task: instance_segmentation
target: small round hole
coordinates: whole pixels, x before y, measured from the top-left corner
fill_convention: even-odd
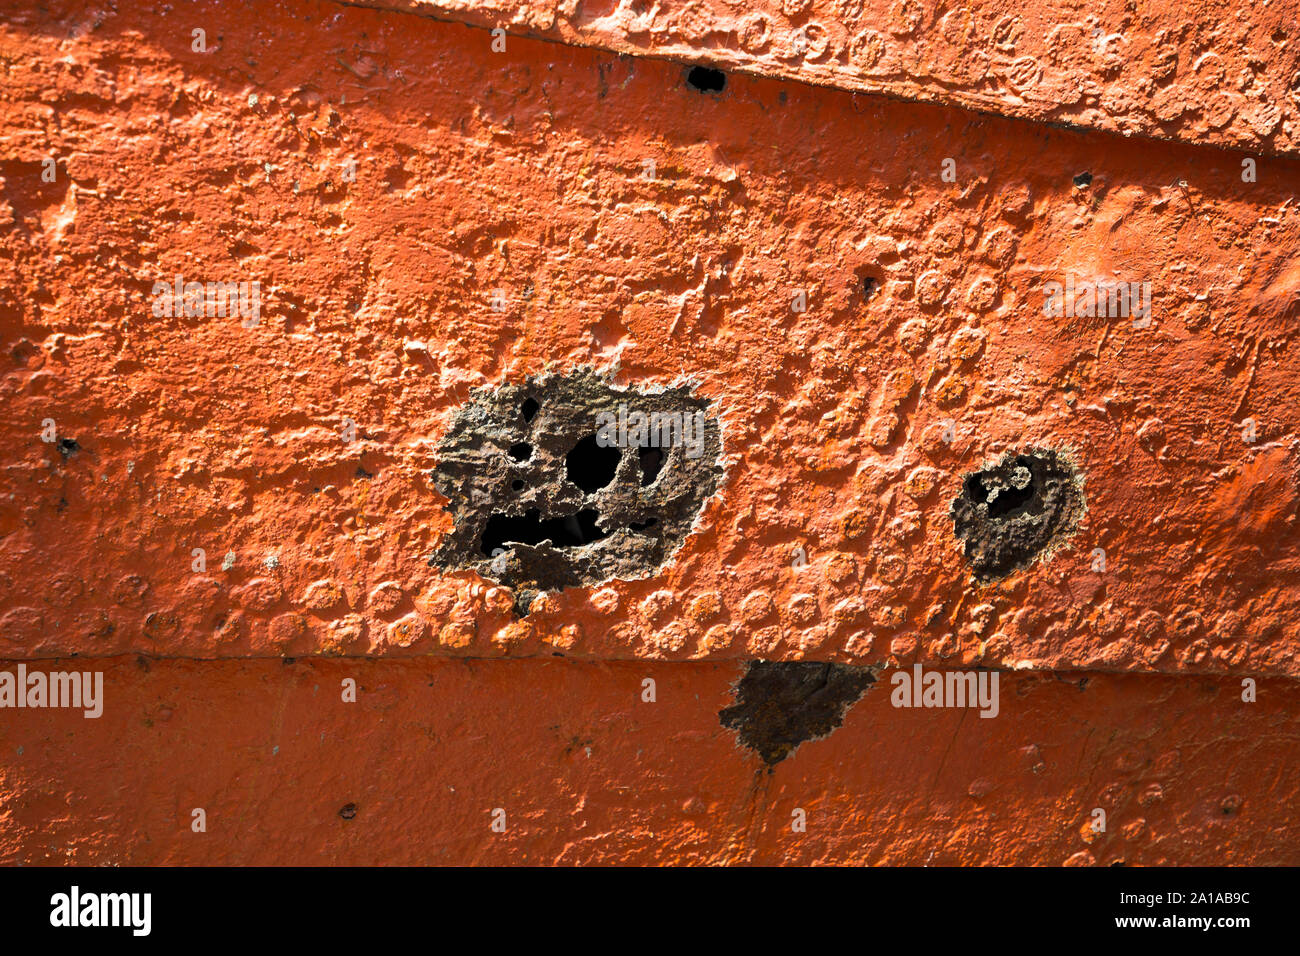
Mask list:
[[[596,434],[591,434],[579,441],[566,457],[566,473],[569,480],[585,492],[593,492],[610,484],[614,479],[621,456],[619,448],[601,446]]]
[[[522,442],[512,445],[509,449],[510,455],[517,461],[523,462],[528,460],[532,457],[533,447],[528,443]]]
[[[700,92],[720,93],[724,90],[726,83],[726,75],[721,71],[701,66],[691,67],[687,75],[687,83],[693,89]]]

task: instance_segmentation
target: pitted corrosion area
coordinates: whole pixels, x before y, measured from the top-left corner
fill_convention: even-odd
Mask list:
[[[757,754],[770,768],[784,759],[804,742],[826,736],[840,726],[846,712],[875,683],[875,672],[869,668],[819,662],[776,662],[756,660],[750,662],[743,677],[736,686],[735,703],[719,712],[720,724],[737,732],[740,743]]]
[[[989,583],[1027,566],[1040,557],[1047,558],[1073,535],[1085,510],[1082,476],[1063,453],[1053,450],[1033,449],[1021,452],[1008,452],[995,464],[967,475],[951,509],[955,533],[978,580]]]
[[[437,491],[449,499],[455,524],[429,562],[431,566],[473,569],[484,577],[517,589],[543,591],[653,575],[682,545],[703,507],[722,481],[720,424],[708,401],[684,386],[639,389],[618,387],[593,370],[583,368],[568,374],[547,374],[518,383],[477,390],[454,415],[448,433],[439,446],[439,463],[432,476]]]

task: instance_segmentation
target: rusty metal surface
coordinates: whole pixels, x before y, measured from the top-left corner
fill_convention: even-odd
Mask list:
[[[744,863],[1165,865],[1296,863],[1300,533],[1300,303],[1295,16],[1286,4],[1076,8],[1053,2],[946,10],[917,2],[367,3],[9,4],[0,22],[0,664],[0,861],[7,864]],[[654,411],[700,412],[699,457],[648,455],[624,433],[616,452],[574,454],[624,395]],[[14,675],[83,673],[103,681],[93,713],[14,693]],[[258,284],[253,309],[173,311],[176,283]],[[1144,290],[1149,316],[1079,306],[1098,280]]]
[[[72,5],[58,18],[32,11],[5,24],[3,301],[5,494],[0,503],[0,632],[10,657],[137,652],[194,657],[331,654],[794,659],[1296,675],[1298,520],[1295,160],[1262,161],[1248,182],[1240,154],[1080,132],[734,74],[720,95],[691,90],[679,65],[517,38],[495,55],[489,31],[379,11],[298,2],[282,16],[317,28],[297,35],[218,4],[195,9],[215,47],[194,53],[189,21],[150,7],[100,18]],[[727,478],[674,558],[654,577],[546,593],[521,618],[513,592],[473,573],[428,567],[452,514],[432,483],[439,441],[472,390],[579,363],[612,370],[620,384],[691,383],[720,413]],[[949,515],[969,473],[1030,445],[1063,450],[1083,474],[1086,509],[1079,526],[1022,570],[992,583],[977,582]],[[1048,281],[1149,281],[1152,321],[1043,314]],[[265,296],[260,321],[153,314],[175,276],[198,281],[260,281]],[[43,183],[43,160],[54,157],[59,177]]]
[[[97,721],[66,711],[28,710],[0,724],[0,742],[8,752],[0,801],[0,863],[99,865],[710,864],[1035,865],[1297,864],[1296,687],[1289,681],[1265,682],[1257,704],[1242,704],[1237,681],[1147,675],[1005,674],[1000,715],[988,720],[966,711],[893,708],[887,685],[869,689],[831,736],[806,743],[771,771],[717,721],[739,672],[736,663],[517,661],[155,661],[144,666],[130,659],[102,662],[111,705]],[[346,678],[358,683],[357,703],[343,703],[339,689]],[[655,702],[643,700],[645,680],[655,681]],[[195,810],[204,810],[204,831],[194,830]]]
[[[358,5],[403,10],[573,44],[590,45],[622,53],[670,57],[838,88],[959,106],[1049,123],[1066,123],[1107,131],[1272,152],[1295,152],[1300,134],[1300,39],[1296,3],[1244,4],[1223,0],[1133,5],[1111,0],[1083,5],[1060,0],[1032,3],[997,2],[953,6],[920,0],[663,0],[652,3],[635,0],[354,0]]]

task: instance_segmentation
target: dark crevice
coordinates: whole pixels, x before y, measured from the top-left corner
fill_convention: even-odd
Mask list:
[[[661,448],[651,446],[638,449],[638,458],[641,470],[641,483],[643,487],[651,485],[657,478],[663,466],[666,456]]]
[[[495,513],[489,516],[481,541],[481,552],[488,557],[509,549],[511,544],[539,545],[548,540],[553,547],[564,548],[581,546],[603,539],[609,534],[598,527],[599,512],[593,509],[584,509],[573,515],[541,519],[539,509],[530,509],[522,516]]]

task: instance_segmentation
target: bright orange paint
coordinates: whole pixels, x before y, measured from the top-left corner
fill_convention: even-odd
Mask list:
[[[937,69],[875,79],[853,66],[852,46],[793,66],[780,45],[832,8],[805,3],[758,53],[684,32],[681,4],[668,4],[662,44],[585,14],[501,16],[512,32],[494,53],[491,18],[445,2],[420,6],[474,27],[395,12],[297,0],[256,15],[217,3],[102,13],[74,3],[23,9],[0,25],[0,305],[5,483],[0,490],[0,647],[10,658],[106,671],[106,716],[95,722],[52,711],[0,711],[0,747],[24,748],[2,785],[5,860],[31,862],[679,862],[1298,862],[1289,827],[1300,556],[1300,486],[1294,108],[1267,80],[1204,86],[1213,61],[1184,36],[1168,86],[1194,106],[1169,119],[1165,94],[1120,71],[1099,99],[1022,98]],[[426,565],[451,518],[428,478],[452,413],[474,389],[576,364],[610,369],[623,384],[691,380],[722,414],[728,479],[677,556],[658,576],[548,594],[521,620],[492,582]],[[1005,696],[999,718],[889,707],[888,669],[837,729],[766,772],[717,721],[742,662],[753,658],[1000,669]],[[1084,474],[1087,511],[1069,546],[991,586],[974,583],[948,511],[968,472],[1030,444],[1068,450]],[[1102,278],[1151,283],[1153,320],[1043,315],[1050,282]],[[258,317],[157,315],[154,306],[179,275],[183,282],[259,282]],[[932,35],[938,64],[988,43],[923,11],[900,51]],[[1052,90],[1083,77],[1030,29],[1025,49],[988,53],[993,68],[1032,55]],[[1219,53],[1220,60],[1294,65],[1280,22]],[[683,57],[739,71],[718,95],[689,89]],[[1131,32],[1146,58],[1173,44],[1150,17]],[[791,841],[788,803],[820,822]],[[501,805],[516,824],[494,841],[486,816]],[[354,672],[363,688],[356,705],[341,702],[338,682]],[[1100,841],[1085,822],[1100,805],[1115,821]],[[202,837],[187,822],[199,805],[213,822]],[[1259,682],[1259,702],[1241,702],[1243,677]],[[639,699],[646,675],[660,686],[655,704]]]

